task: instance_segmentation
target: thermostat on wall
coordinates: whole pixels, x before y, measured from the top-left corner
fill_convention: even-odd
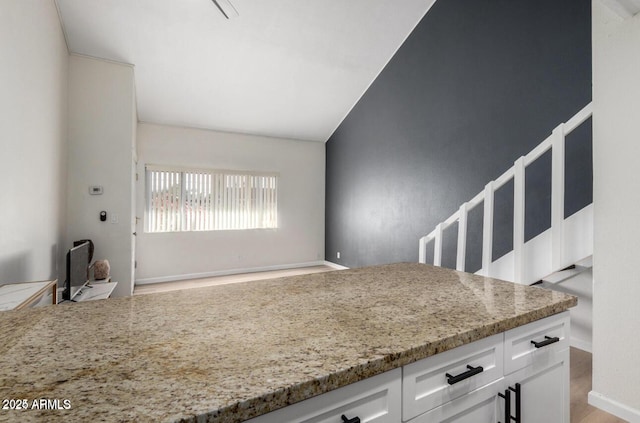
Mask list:
[[[99,195],[103,194],[103,187],[101,186],[90,186],[89,189],[89,193],[92,195]]]

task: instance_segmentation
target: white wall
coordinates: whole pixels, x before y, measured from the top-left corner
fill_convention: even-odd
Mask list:
[[[247,270],[277,265],[285,265],[324,260],[324,217],[325,145],[321,143],[307,142],[140,123],[138,127],[138,172],[140,176],[138,183],[137,215],[142,218],[138,226],[136,281],[145,282],[171,280],[209,275],[222,271]],[[271,230],[221,231],[181,233],[144,233],[145,177],[144,164],[161,164],[212,168],[279,172],[278,214],[279,228]]]
[[[623,20],[598,1],[593,0],[593,92],[594,114],[594,299],[593,356],[593,391],[589,399],[593,404],[606,409],[630,421],[640,422],[640,367],[637,362],[640,351],[640,272],[637,267],[640,256],[640,177],[637,170],[640,151],[640,15]]]
[[[69,69],[69,152],[67,241],[70,247],[73,240],[90,238],[95,244],[94,259],[109,259],[112,279],[119,282],[113,296],[131,295],[133,286],[131,268],[132,247],[131,232],[133,138],[136,124],[134,108],[135,104],[133,70],[131,66],[79,56],[71,55]],[[92,184],[102,186],[104,191],[103,195],[89,195],[89,188]],[[108,213],[108,220],[104,222],[99,221],[99,213],[102,209]],[[111,220],[117,217],[117,222]]]
[[[64,252],[64,232],[66,197],[66,169],[67,90],[68,52],[53,0],[21,0],[17,1],[2,1],[0,8],[0,178],[2,185],[0,192],[0,284],[19,281],[41,280],[59,277],[64,280],[64,269],[59,273],[59,261]]]

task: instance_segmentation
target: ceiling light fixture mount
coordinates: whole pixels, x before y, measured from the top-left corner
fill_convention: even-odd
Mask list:
[[[220,10],[227,19],[231,19],[239,16],[238,12],[229,0],[212,0],[214,3]]]

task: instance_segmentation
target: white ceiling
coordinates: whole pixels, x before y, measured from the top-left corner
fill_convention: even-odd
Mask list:
[[[138,114],[141,121],[305,140],[326,141],[431,6],[434,0],[231,0],[240,17],[228,20],[211,0],[56,0],[70,51],[77,53],[135,65]]]

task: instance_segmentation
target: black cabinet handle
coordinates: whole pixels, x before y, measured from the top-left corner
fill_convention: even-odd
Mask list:
[[[554,343],[559,342],[560,339],[557,337],[553,337],[545,336],[545,340],[543,341],[537,342],[532,340],[531,342],[535,347],[536,348],[540,348]]]
[[[515,423],[521,423],[521,387],[520,383],[516,383],[515,388],[509,387],[509,390],[515,392],[515,404],[516,408],[515,413],[515,417],[511,417]]]
[[[505,399],[504,419],[504,423],[511,423],[512,421],[516,423],[521,423],[521,386],[519,383],[515,383],[515,388],[509,386],[504,392],[504,394],[498,392],[498,396]],[[511,391],[515,392],[515,416],[511,416]]]
[[[343,422],[344,423],[361,423],[359,416],[358,418],[357,416],[351,419],[349,419],[344,415],[342,415],[341,418]]]
[[[511,402],[511,391],[507,388],[502,395],[502,393],[498,393],[499,397],[505,399],[504,418],[504,423],[510,423],[511,419],[511,412],[510,408]]]
[[[448,384],[452,385],[484,371],[482,366],[473,367],[467,364],[467,369],[470,369],[465,372],[458,375],[454,376],[448,373],[444,374],[446,375]]]

